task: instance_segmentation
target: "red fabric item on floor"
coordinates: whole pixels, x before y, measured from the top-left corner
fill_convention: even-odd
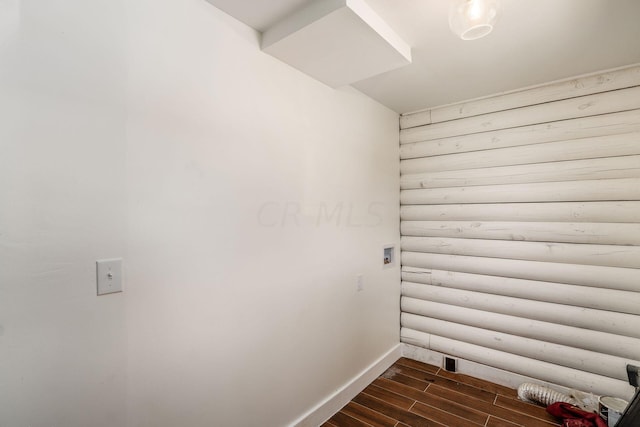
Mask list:
[[[584,411],[573,405],[563,402],[557,402],[547,407],[547,412],[556,417],[564,419],[563,427],[607,427],[607,425],[603,419],[597,414]]]

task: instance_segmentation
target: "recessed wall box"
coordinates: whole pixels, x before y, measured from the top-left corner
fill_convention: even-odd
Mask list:
[[[388,268],[386,267],[391,267],[395,265],[395,246],[393,245],[388,245],[383,248],[383,267]]]

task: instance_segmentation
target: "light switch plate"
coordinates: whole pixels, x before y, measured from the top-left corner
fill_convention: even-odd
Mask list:
[[[97,281],[97,295],[99,296],[111,293],[122,292],[122,259],[118,258],[119,259],[105,259],[96,261]]]

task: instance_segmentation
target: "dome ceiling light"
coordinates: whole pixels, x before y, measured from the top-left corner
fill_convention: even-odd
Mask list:
[[[491,32],[499,14],[500,5],[499,0],[452,0],[449,13],[449,24],[451,31],[463,40],[473,40],[478,39],[487,35]]]

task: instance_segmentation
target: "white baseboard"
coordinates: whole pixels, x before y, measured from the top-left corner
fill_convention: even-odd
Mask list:
[[[569,394],[570,389],[560,385],[544,381],[475,362],[460,358],[443,354],[435,351],[405,343],[402,343],[402,356],[407,358],[436,366],[443,367],[444,359],[445,356],[457,358],[457,372],[515,389],[521,384],[526,382],[544,385],[565,394]]]
[[[399,343],[353,378],[343,386],[309,411],[291,424],[291,427],[316,427],[322,424],[349,402],[359,393],[378,377],[402,356],[402,346],[404,345]]]
[[[288,427],[316,427],[322,424],[343,407],[401,357],[405,357],[414,360],[433,365],[443,367],[444,357],[448,355],[424,348],[404,343],[399,343],[340,388],[295,421]],[[522,383],[532,383],[544,385],[565,394],[569,394],[571,389],[557,384],[544,381],[464,359],[454,357],[457,361],[457,372],[463,374],[488,381],[515,389]]]

